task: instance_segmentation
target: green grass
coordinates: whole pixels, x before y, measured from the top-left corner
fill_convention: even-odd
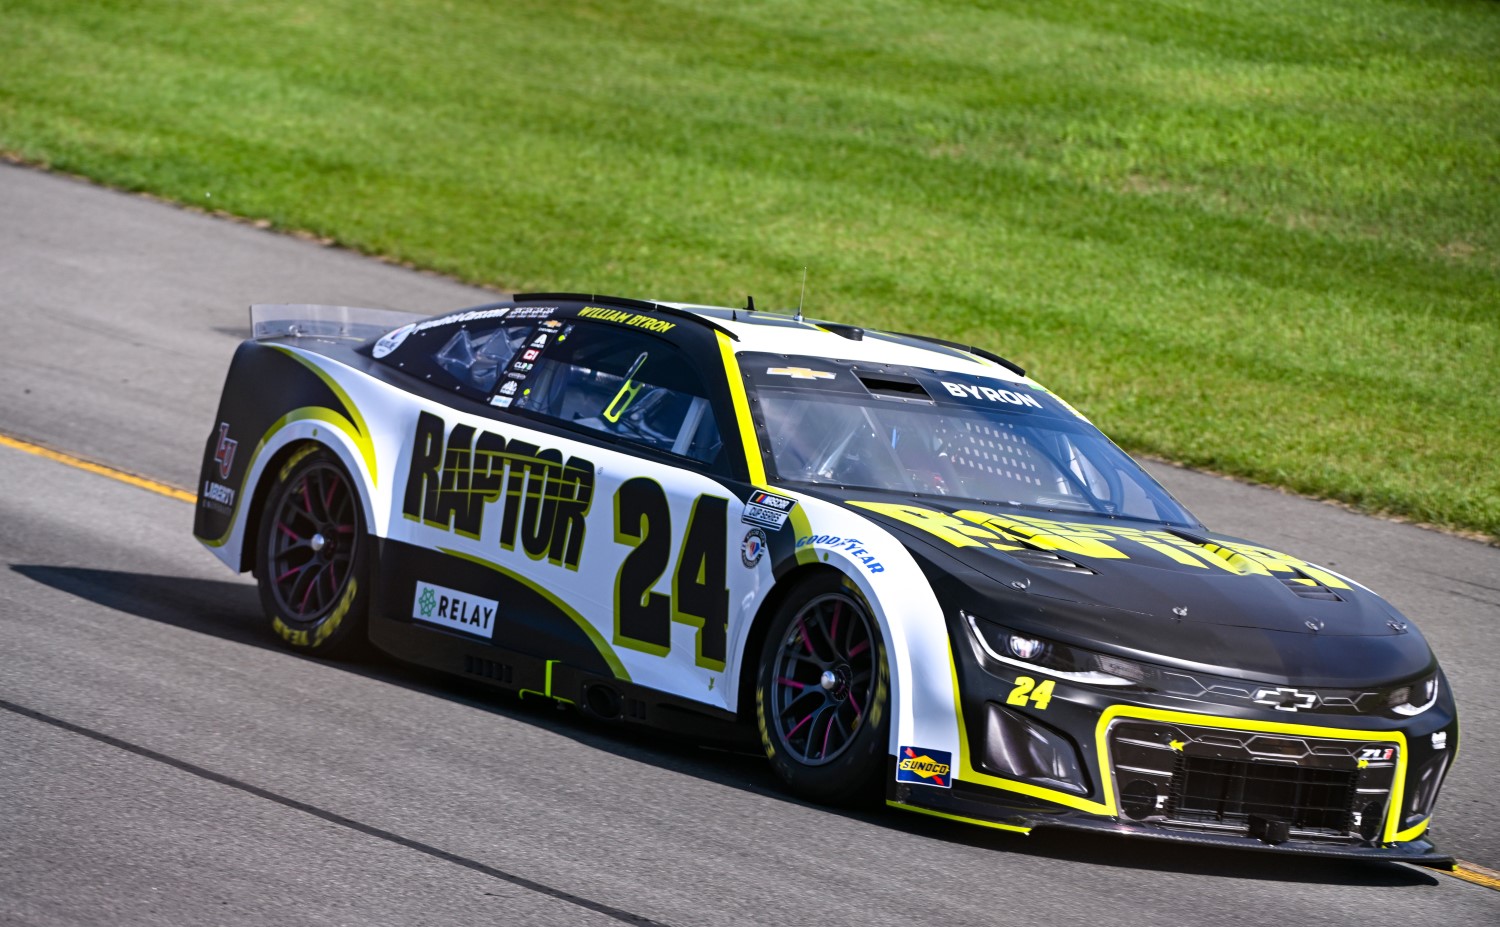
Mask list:
[[[301,229],[472,280],[513,287],[736,303],[752,292],[761,307],[794,304],[805,265],[809,315],[969,339],[1017,359],[1128,447],[1379,511],[1500,536],[1500,3],[1376,0],[1052,0],[1048,2],[567,2],[548,0],[74,2],[0,0],[0,149],[104,182]]]

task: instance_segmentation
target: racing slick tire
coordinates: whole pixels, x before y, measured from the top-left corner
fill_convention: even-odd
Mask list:
[[[756,685],[756,713],[762,744],[771,766],[792,792],[806,799],[829,804],[857,804],[874,797],[886,759],[889,724],[889,685],[885,648],[879,627],[861,595],[836,574],[825,571],[805,580],[785,598],[773,617],[761,652]]]
[[[335,454],[319,445],[307,444],[295,451],[281,467],[267,494],[260,520],[257,541],[256,573],[262,606],[273,631],[290,649],[332,657],[352,657],[363,650],[369,596],[368,563],[370,552],[358,490]]]

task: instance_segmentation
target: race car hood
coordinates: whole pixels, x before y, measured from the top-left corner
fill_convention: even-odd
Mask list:
[[[967,608],[1034,632],[1142,656],[1154,655],[1206,668],[1231,663],[1243,672],[1284,680],[1392,680],[1428,671],[1434,661],[1424,640],[1389,604],[1369,590],[1317,565],[1235,538],[1132,521],[1069,513],[1047,517],[1014,509],[984,508],[929,499],[897,502],[873,495],[841,499],[840,503],[893,531],[948,591],[944,598],[969,601]]]

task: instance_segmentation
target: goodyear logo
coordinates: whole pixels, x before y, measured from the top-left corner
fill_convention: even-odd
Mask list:
[[[902,746],[899,751],[896,778],[898,782],[910,782],[952,788],[951,768],[952,756],[950,752],[907,746]]]

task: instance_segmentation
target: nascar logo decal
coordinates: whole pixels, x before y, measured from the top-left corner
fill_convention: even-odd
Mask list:
[[[950,752],[932,750],[907,746],[902,746],[898,754],[896,781],[932,785],[947,788],[952,788],[952,779],[950,775],[952,756]]]
[[[778,530],[784,526],[789,515],[796,505],[795,500],[763,491],[756,491],[748,498],[742,517],[742,522]]]

